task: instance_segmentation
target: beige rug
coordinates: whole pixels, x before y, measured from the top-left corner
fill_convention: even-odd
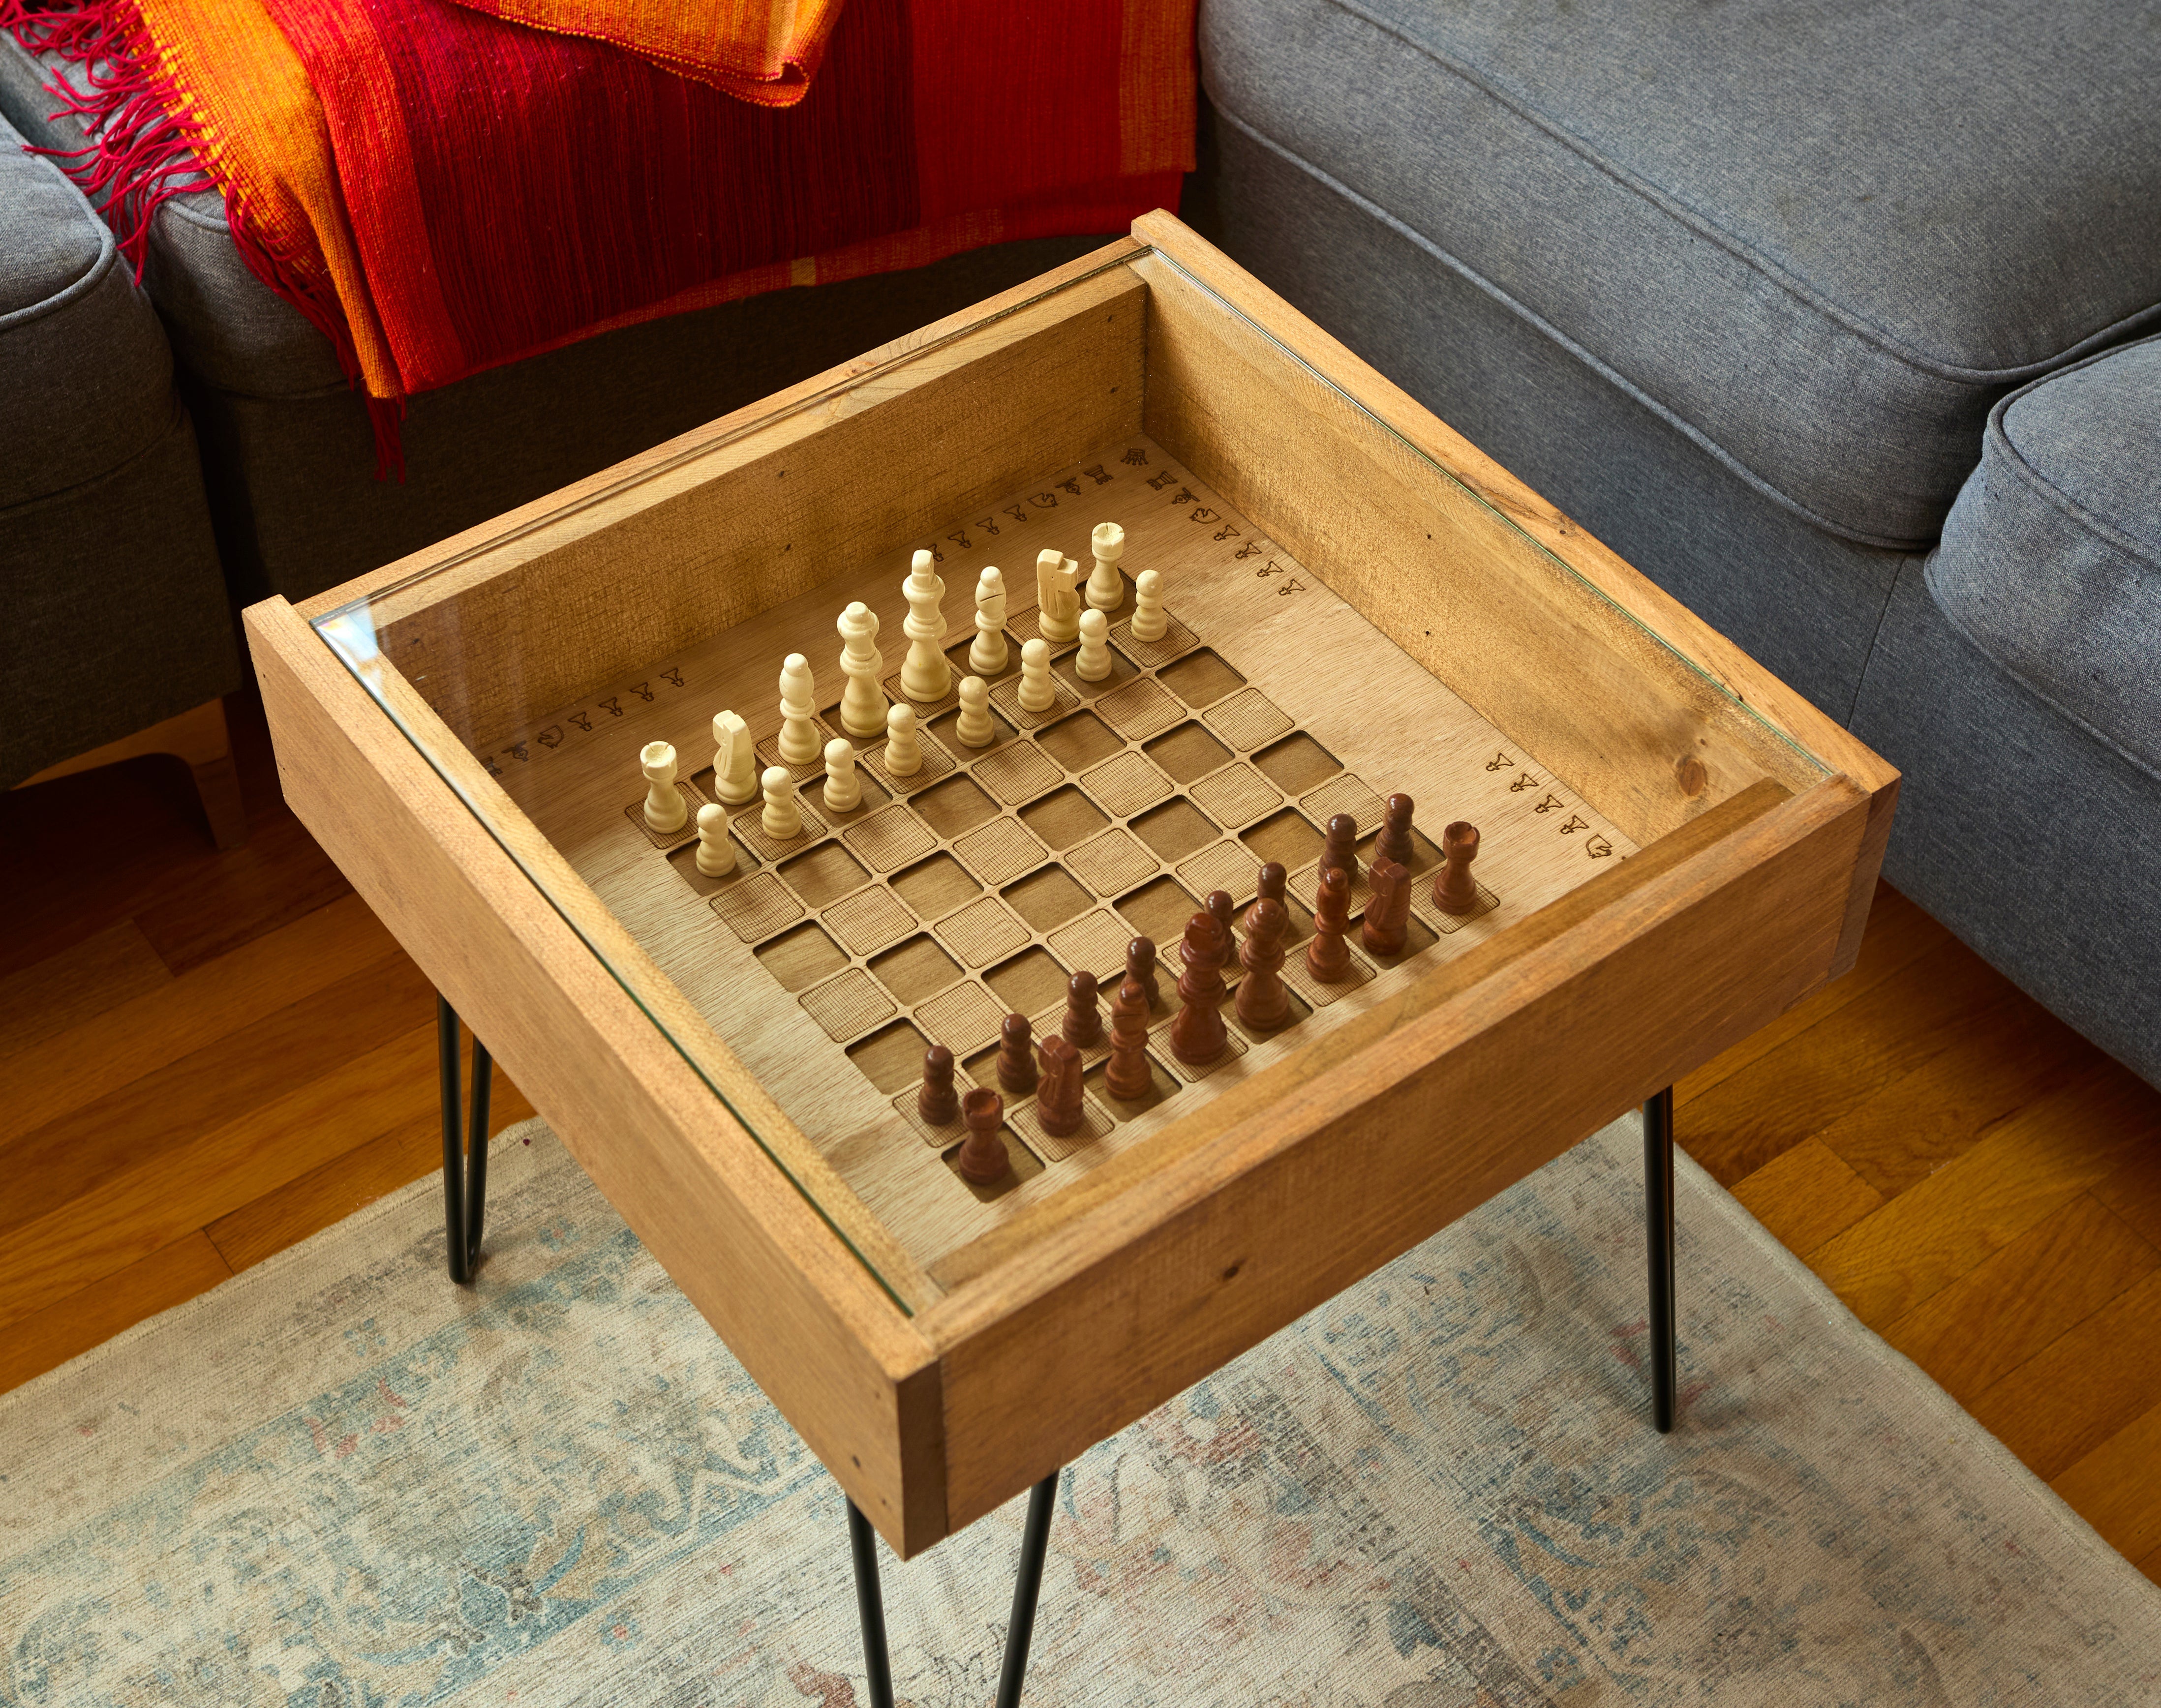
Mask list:
[[[1060,1488],[1028,1701],[1163,1708],[1510,1708],[1529,1704],[2133,1704],[2161,1702],[2161,1594],[1829,1295],[1702,1173],[1680,1162],[1684,1425],[1669,1439],[1650,1430],[1637,1362],[1644,1333],[1638,1139],[1621,1122],[1069,1468]],[[497,1140],[487,1264],[473,1294],[446,1283],[437,1188],[424,1182],[0,1400],[0,1704],[396,1708],[432,1703],[671,1708],[865,1701],[842,1508],[836,1487],[539,1123],[534,1122]],[[885,1563],[898,1691],[917,1708],[989,1702],[1020,1527],[1018,1502],[914,1563]]]

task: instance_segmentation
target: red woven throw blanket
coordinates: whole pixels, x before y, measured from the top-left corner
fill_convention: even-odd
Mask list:
[[[39,13],[0,0],[0,23],[30,47],[62,55],[53,91],[93,125],[96,147],[72,163],[138,262],[158,201],[206,178],[223,191],[237,244],[254,270],[323,329],[372,401],[388,454],[404,397],[601,330],[775,288],[923,264],[966,248],[1012,238],[1116,230],[1152,206],[1174,206],[1194,139],[1193,1],[848,0],[845,8],[735,0],[699,15],[730,24],[704,36],[659,0],[87,0]],[[566,33],[613,18],[612,40]],[[681,75],[687,41],[706,58]]]

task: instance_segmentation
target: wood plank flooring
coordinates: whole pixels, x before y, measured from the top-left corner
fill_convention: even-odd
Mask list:
[[[431,990],[280,802],[259,707],[243,695],[231,705],[251,818],[249,844],[227,855],[212,850],[179,762],[149,759],[0,797],[0,882],[8,900],[0,984],[0,1391],[13,1387],[304,1238],[440,1165]],[[2161,1096],[2024,997],[1903,897],[1880,889],[1856,970],[1675,1088],[1680,1142],[1872,1326],[1928,1372],[2154,1581],[2161,1582]],[[500,1074],[494,1098],[498,1130],[531,1110]]]

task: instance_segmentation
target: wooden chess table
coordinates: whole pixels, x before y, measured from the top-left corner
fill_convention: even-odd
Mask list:
[[[894,1550],[910,1556],[1034,1485],[1072,1458],[1639,1103],[1652,1108],[1653,1285],[1671,1274],[1667,1086],[1849,968],[1859,945],[1897,787],[1882,761],[1166,215],[1090,257],[298,608],[273,599],[246,615],[288,800]],[[878,615],[888,696],[901,698],[903,579],[926,548],[943,582],[944,651],[965,675],[982,569],[1003,570],[1008,662],[990,679],[991,745],[961,742],[954,693],[917,704],[924,765],[898,776],[863,740],[859,804],[827,806],[822,763],[797,765],[801,831],[777,839],[754,805],[733,812],[728,874],[699,870],[695,810],[715,796],[713,716],[732,708],[773,764],[783,657],[810,659],[820,742],[839,729],[841,610],[859,599]],[[1006,1100],[1007,1176],[983,1186],[953,1166],[965,1129],[923,1119],[914,1094],[929,1044],[952,1051],[958,1089],[988,1082],[1005,1015],[1056,1031],[1071,974],[1096,973],[1107,1008],[1133,937],[1145,934],[1164,960],[1144,1098],[1112,1096],[1101,1047],[1085,1051],[1080,1129],[1052,1136],[1027,1096]],[[1246,907],[1263,861],[1287,869],[1289,1023],[1264,1032],[1227,1015],[1221,1055],[1195,1065],[1169,1048],[1180,931],[1213,890]],[[1034,565],[1045,547],[1089,564],[1091,527],[1125,529],[1107,676],[1084,678],[1070,642],[1054,645],[1050,709],[1019,703],[1020,648],[1044,631]],[[1351,976],[1325,984],[1304,971],[1323,830],[1341,812],[1360,834]],[[1405,942],[1375,954],[1354,930],[1385,796],[1417,802]],[[1432,902],[1444,824],[1477,825],[1476,908],[1450,914]],[[655,740],[677,750],[685,828],[650,829],[639,753]],[[1165,632],[1135,640],[1133,577],[1159,572]],[[454,1272],[477,1245],[478,1181],[451,1216]]]

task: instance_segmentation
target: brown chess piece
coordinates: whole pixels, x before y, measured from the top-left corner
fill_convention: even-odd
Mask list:
[[[1080,1129],[1082,1123],[1083,1099],[1080,1051],[1063,1036],[1053,1036],[1044,1041],[1039,1050],[1041,1075],[1037,1096],[1037,1118],[1044,1132],[1053,1137],[1067,1137]]]
[[[1332,815],[1326,823],[1324,845],[1318,864],[1320,872],[1334,868],[1344,870],[1347,879],[1353,869],[1357,834],[1356,819],[1347,812]]]
[[[1139,981],[1151,1012],[1161,1002],[1157,975],[1157,948],[1152,939],[1143,936],[1131,940],[1127,950],[1126,978]]]
[[[1228,892],[1218,890],[1209,893],[1205,899],[1205,905],[1221,933],[1227,957],[1232,944],[1232,932],[1235,914],[1233,899]]]
[[[1289,912],[1282,900],[1262,896],[1246,913],[1246,937],[1239,955],[1247,975],[1237,993],[1236,1010],[1239,1020],[1252,1029],[1268,1032],[1284,1025],[1290,1018],[1289,999],[1279,972],[1286,956],[1282,940],[1289,925]]]
[[[1349,893],[1348,874],[1336,867],[1320,871],[1313,934],[1306,950],[1306,964],[1314,979],[1324,984],[1339,983],[1351,971],[1350,953],[1345,939],[1348,930]]]
[[[1179,951],[1184,968],[1176,987],[1183,1005],[1169,1030],[1173,1052],[1188,1065],[1200,1066],[1216,1061],[1226,1047],[1226,1026],[1219,1007],[1226,991],[1221,971],[1228,953],[1226,935],[1211,911],[1196,911],[1189,920]]]
[[[1031,1046],[1032,1028],[1027,1017],[1010,1012],[1001,1024],[996,1074],[999,1085],[1006,1093],[1017,1097],[1026,1095],[1035,1089],[1038,1072]]]
[[[1257,884],[1257,899],[1271,899],[1283,903],[1286,898],[1288,878],[1287,870],[1282,863],[1270,860],[1260,867]]]
[[[1146,1051],[1149,1016],[1152,1006],[1147,991],[1137,978],[1130,976],[1122,981],[1112,1002],[1110,1023],[1111,1051],[1105,1074],[1105,1087],[1113,1098],[1133,1102],[1148,1095],[1153,1080]]]
[[[1480,904],[1477,885],[1470,869],[1479,849],[1480,833],[1476,827],[1465,821],[1455,821],[1444,828],[1440,845],[1445,863],[1433,881],[1432,899],[1437,909],[1453,916],[1475,913]]]
[[[1367,871],[1370,893],[1364,916],[1361,941],[1370,953],[1386,958],[1401,953],[1407,941],[1410,894],[1409,873],[1403,866],[1393,860],[1377,859]]]
[[[1061,1024],[1061,1034],[1065,1041],[1083,1051],[1099,1046],[1103,1039],[1103,1025],[1098,1009],[1098,985],[1095,974],[1084,971],[1073,974],[1068,984],[1066,1008]]]
[[[955,1059],[950,1049],[941,1044],[933,1044],[926,1051],[916,1105],[923,1120],[935,1126],[950,1124],[956,1119],[960,1105],[954,1082]]]
[[[1012,1162],[1000,1133],[1003,1119],[1003,1101],[998,1093],[987,1088],[976,1088],[966,1092],[961,1102],[961,1112],[969,1133],[955,1158],[956,1167],[964,1179],[977,1186],[990,1186],[1007,1176],[1011,1172]]]
[[[1375,857],[1385,858],[1408,868],[1412,865],[1414,856],[1412,823],[1414,808],[1413,797],[1399,792],[1388,795],[1384,804],[1384,820],[1376,838]]]

